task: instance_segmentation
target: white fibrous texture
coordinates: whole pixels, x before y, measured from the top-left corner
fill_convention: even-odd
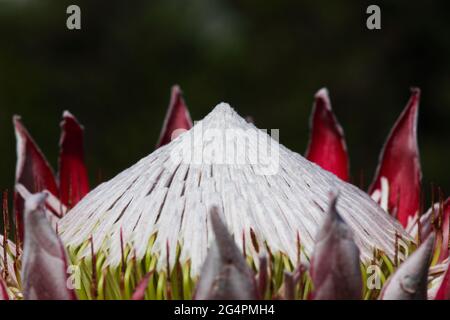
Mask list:
[[[268,132],[260,130],[240,117],[228,104],[221,103],[208,115],[191,129],[92,191],[64,216],[58,226],[63,241],[66,245],[74,247],[81,245],[92,237],[95,251],[108,250],[107,263],[114,266],[121,263],[121,242],[132,249],[138,259],[142,258],[147,252],[150,236],[157,234],[151,251],[164,259],[158,259],[158,269],[165,269],[168,260],[172,267],[176,257],[177,245],[181,248],[180,259],[182,263],[190,261],[192,276],[198,275],[213,234],[209,220],[210,207],[216,206],[240,249],[257,260],[260,251],[269,246],[271,252],[281,252],[297,263],[299,238],[305,255],[310,256],[314,245],[314,237],[326,214],[330,200],[330,193],[338,194],[337,209],[352,230],[363,260],[372,258],[374,246],[392,257],[395,253],[396,234],[408,240],[403,228],[379,207],[367,194],[351,184],[345,182],[283,146]],[[89,245],[82,254],[87,256],[91,254]]]

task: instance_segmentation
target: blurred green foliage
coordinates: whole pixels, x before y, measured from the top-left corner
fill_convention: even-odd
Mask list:
[[[108,179],[152,151],[158,137],[168,102],[170,85],[180,83],[194,120],[202,119],[218,102],[227,101],[242,115],[252,115],[260,128],[280,128],[281,143],[302,154],[307,144],[309,119],[314,93],[324,85],[329,88],[334,109],[345,131],[350,154],[354,181],[359,185],[362,172],[365,186],[370,183],[380,150],[389,131],[408,99],[410,86],[419,86],[423,93],[419,125],[419,138],[426,189],[433,182],[450,192],[450,128],[450,1],[402,1],[378,2],[382,12],[382,30],[370,31],[365,28],[367,2],[361,1],[268,1],[244,0],[224,1],[200,0],[130,1],[0,0],[0,189],[11,188],[14,180],[15,158],[15,142],[11,120],[13,114],[19,114],[55,169],[57,162],[60,117],[64,109],[71,110],[85,126],[87,160],[93,185],[101,171],[102,179]],[[66,6],[77,3],[82,9],[82,31],[69,31],[66,27]]]

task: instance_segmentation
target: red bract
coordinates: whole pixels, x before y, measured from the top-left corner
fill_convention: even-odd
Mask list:
[[[447,267],[447,270],[444,276],[439,288],[435,297],[435,300],[450,300],[450,262]]]
[[[59,200],[62,205],[55,204],[51,205],[47,204],[49,208],[58,218],[65,214],[65,207],[70,208],[77,204],[89,191],[88,175],[84,160],[83,133],[83,128],[74,116],[65,110],[61,124],[59,171],[59,177],[58,182],[48,162],[39,148],[23,125],[18,116],[14,116],[14,124],[17,140],[17,156],[16,185],[21,184],[29,195],[46,190],[53,194],[55,200]],[[164,145],[177,135],[177,129],[187,130],[192,127],[192,122],[179,86],[174,86],[172,90],[171,99],[159,141],[158,146]],[[20,238],[23,239],[23,196],[16,192],[14,196],[15,208]]]
[[[410,99],[405,109],[394,126],[381,153],[380,162],[373,182],[368,192],[372,194],[377,191],[381,193],[381,180],[383,177],[387,179],[389,188],[388,211],[396,215],[401,224],[406,227],[408,222],[408,218],[413,217],[417,214],[420,204],[420,186],[422,177],[417,140],[417,123],[420,93],[420,89],[414,88]]]
[[[346,224],[337,211],[336,206],[336,198],[332,198],[327,215],[321,228],[316,235],[316,242],[311,261],[311,267],[310,271],[312,280],[314,286],[313,299],[321,300],[362,299],[362,280],[359,258],[359,250],[353,239],[353,235],[350,227]]]
[[[269,279],[268,270],[268,264],[267,257],[265,256],[261,256],[259,260],[259,271],[257,280],[258,290],[261,297],[264,298],[264,295],[266,291],[268,284],[268,277]]]
[[[59,166],[60,170],[59,174],[60,194],[60,199],[64,205],[71,207],[83,198],[89,191],[89,184],[87,171],[84,160],[83,133],[83,128],[72,114],[67,111],[65,111],[63,115],[63,120],[61,123],[61,129],[62,131],[60,143],[60,153]]]
[[[192,128],[192,121],[189,112],[182,95],[182,92],[179,86],[176,85],[172,87],[171,98],[166,116],[164,121],[157,147],[164,146],[184,131]]]
[[[60,195],[59,194],[53,171],[42,153],[26,129],[23,125],[19,116],[14,116],[13,119],[17,143],[17,156],[16,175],[15,184],[22,184],[29,192],[34,193],[47,190],[56,196]],[[23,219],[22,215],[24,203],[24,199],[17,193],[14,194],[14,203],[16,215],[16,220],[18,224],[20,237],[23,238]]]
[[[431,234],[425,242],[404,262],[400,266],[393,275],[389,278],[380,295],[380,299],[385,300],[426,300],[427,298],[428,273],[434,246],[435,239],[435,235]]]
[[[9,300],[9,296],[7,291],[7,287],[6,283],[3,278],[0,277],[0,300]]]
[[[83,130],[73,115],[66,111],[63,115],[63,120],[61,124],[62,131],[60,140],[59,185],[53,171],[45,157],[24,126],[18,116],[14,116],[13,120],[17,141],[17,149],[16,186],[21,185],[31,194],[47,190],[54,196],[51,200],[52,204],[47,203],[48,208],[59,218],[65,213],[63,209],[65,205],[72,206],[76,204],[89,190],[87,171],[84,162],[83,139]],[[24,198],[17,192],[15,192],[14,201],[16,217],[18,224],[20,237],[23,238],[23,217],[22,219]],[[57,204],[58,198],[64,206]]]
[[[311,129],[311,135],[309,145],[306,154],[306,158],[322,167],[322,168],[331,172],[340,178],[345,181],[349,181],[349,163],[346,145],[343,130],[333,113],[327,90],[324,88],[316,92],[314,105],[310,123]]]
[[[76,297],[73,289],[68,288],[68,281],[67,272],[68,262],[63,244],[50,225],[49,221],[45,216],[44,206],[47,195],[43,193],[39,193],[31,196],[26,200],[24,217],[25,235],[23,251],[22,266],[23,295],[26,300],[74,300]]]
[[[442,210],[442,222],[441,226],[440,235],[442,238],[439,260],[439,262],[440,262],[444,261],[448,256],[449,258],[449,246],[450,240],[449,236],[450,230],[450,198],[449,198],[443,203]]]
[[[258,298],[256,283],[253,272],[248,266],[244,257],[237,247],[232,237],[218,215],[217,208],[212,208],[210,217],[215,236],[215,240],[209,249],[207,257],[204,263],[199,281],[197,285],[194,297],[197,300],[246,300]]]

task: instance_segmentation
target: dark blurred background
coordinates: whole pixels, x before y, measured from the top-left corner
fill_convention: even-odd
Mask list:
[[[220,101],[229,102],[240,114],[253,116],[258,127],[265,128],[280,128],[280,139],[283,144],[300,153],[304,152],[307,144],[309,119],[314,93],[324,85],[329,88],[335,113],[344,128],[351,158],[352,175],[358,185],[362,172],[366,186],[372,178],[380,150],[393,124],[409,99],[409,86],[419,86],[423,92],[419,123],[419,140],[426,189],[433,182],[450,192],[450,128],[450,1],[404,1],[376,2],[381,8],[382,30],[369,31],[366,27],[366,9],[369,4],[362,1],[308,1],[204,0],[126,1],[0,0],[0,189],[11,188],[14,180],[15,162],[15,141],[11,120],[13,114],[19,114],[52,165],[56,170],[58,150],[59,123],[63,110],[67,109],[76,115],[85,128],[87,161],[93,185],[100,171],[103,179],[108,179],[154,150],[168,103],[171,84],[181,84],[193,119],[200,120]],[[71,31],[66,28],[66,9],[69,4],[79,4],[82,12],[82,31]]]

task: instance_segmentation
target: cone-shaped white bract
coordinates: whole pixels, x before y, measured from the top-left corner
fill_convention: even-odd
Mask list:
[[[310,271],[314,287],[313,299],[321,300],[362,299],[362,277],[360,267],[359,250],[354,241],[352,232],[348,225],[343,221],[336,208],[336,202],[337,198],[333,197],[326,217],[322,227],[318,232],[316,238],[316,243],[311,260],[311,267]]]
[[[249,300],[258,298],[256,284],[253,272],[247,264],[244,257],[235,244],[233,238],[228,232],[226,227],[220,219],[217,209],[213,208],[211,211],[211,222],[215,237],[208,251],[208,254],[202,269],[199,282],[198,282],[194,298],[198,300]]]
[[[45,215],[44,208],[45,200],[47,196],[45,193],[39,193],[31,196],[25,201],[25,206],[24,221],[25,233],[22,263],[22,271],[23,293],[24,299],[31,300],[72,300],[76,299],[75,295],[73,290],[68,288],[68,282],[67,269],[68,265],[64,246],[54,231]]]
[[[400,265],[400,266],[384,286],[379,299],[388,300],[427,300],[428,271],[432,256],[435,239],[435,235],[433,232],[427,239],[407,260]]]
[[[266,243],[273,252],[284,252],[296,265],[298,249],[297,234],[307,255],[311,254],[317,229],[322,223],[329,205],[329,191],[338,191],[340,196],[337,207],[343,219],[353,231],[356,242],[364,259],[371,259],[374,245],[393,258],[395,250],[395,234],[408,237],[398,223],[381,209],[367,194],[279,144],[276,140],[243,119],[228,104],[222,103],[190,130],[138,162],[109,181],[102,184],[88,194],[60,220],[59,227],[62,239],[68,246],[78,246],[93,237],[95,251],[109,249],[106,263],[117,266],[121,260],[121,233],[124,245],[128,245],[140,260],[146,254],[150,237],[158,234],[150,252],[169,259],[169,265],[173,266],[176,258],[177,244],[181,244],[180,263],[191,262],[191,275],[198,275],[213,234],[208,218],[209,209],[213,206],[218,207],[224,220],[239,247],[257,261],[258,253],[252,241],[242,242],[243,237],[255,240],[261,248]],[[166,259],[158,259],[157,271],[166,268]],[[88,248],[79,255],[91,255]]]

